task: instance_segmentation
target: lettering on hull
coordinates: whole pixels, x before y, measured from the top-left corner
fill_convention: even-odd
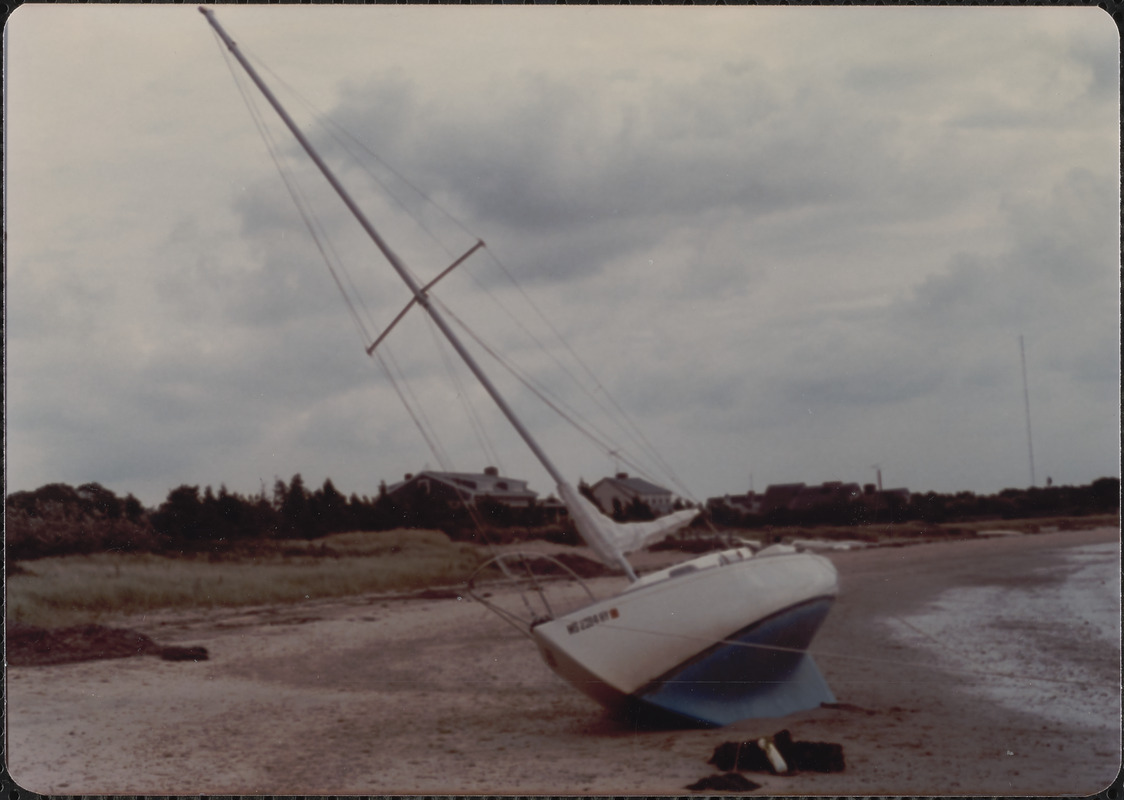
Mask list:
[[[584,617],[567,625],[567,632],[571,635],[575,634],[612,619],[617,619],[620,615],[618,609],[614,608]]]

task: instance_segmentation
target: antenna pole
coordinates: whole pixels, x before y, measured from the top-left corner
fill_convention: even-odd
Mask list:
[[[1024,338],[1020,333],[1019,339],[1025,409],[1029,459],[1030,479],[1032,488],[1036,486],[1033,451],[1031,431],[1031,425],[1030,408],[1025,355]]]

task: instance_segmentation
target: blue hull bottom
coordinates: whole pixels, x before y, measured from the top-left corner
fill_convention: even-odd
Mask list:
[[[812,658],[804,652],[831,607],[834,598],[818,598],[789,609],[740,631],[626,698],[621,709],[628,720],[641,724],[660,726],[724,726],[743,719],[780,717],[836,701]]]

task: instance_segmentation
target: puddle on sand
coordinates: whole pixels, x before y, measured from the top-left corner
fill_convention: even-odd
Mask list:
[[[1119,735],[1121,715],[1119,546],[1115,542],[1062,549],[1055,564],[1029,573],[1024,586],[1007,584],[953,588],[916,613],[884,620],[896,640],[929,652],[939,668],[965,676],[970,691],[1009,708],[1032,713],[1067,726],[1102,729]]]

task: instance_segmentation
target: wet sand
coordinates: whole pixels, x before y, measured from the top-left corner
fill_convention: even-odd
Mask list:
[[[154,615],[117,621],[164,644],[207,647],[209,661],[173,662],[144,657],[8,670],[8,767],[19,786],[44,794],[392,794],[690,794],[684,787],[716,771],[706,763],[717,744],[790,730],[794,738],[842,744],[847,766],[842,774],[746,775],[761,785],[756,794],[1092,794],[1107,786],[1120,772],[1120,706],[1110,703],[1101,716],[1058,722],[1044,709],[1090,689],[1056,674],[1010,678],[972,669],[972,653],[963,653],[964,671],[956,671],[892,634],[892,626],[948,590],[987,585],[1027,589],[1049,577],[1061,549],[1119,540],[1119,530],[1101,529],[831,553],[841,575],[841,595],[812,649],[840,704],[774,720],[750,720],[717,730],[637,731],[607,717],[598,706],[559,680],[541,663],[533,646],[480,605],[466,600],[391,600],[371,597],[279,607]],[[1049,628],[1049,645],[1082,660],[1100,681],[1119,688],[1120,652],[1082,633],[1081,620],[1036,620]],[[1020,710],[989,701],[979,690],[996,681],[1027,688],[1028,703]],[[598,595],[610,594],[618,578],[592,581]]]

